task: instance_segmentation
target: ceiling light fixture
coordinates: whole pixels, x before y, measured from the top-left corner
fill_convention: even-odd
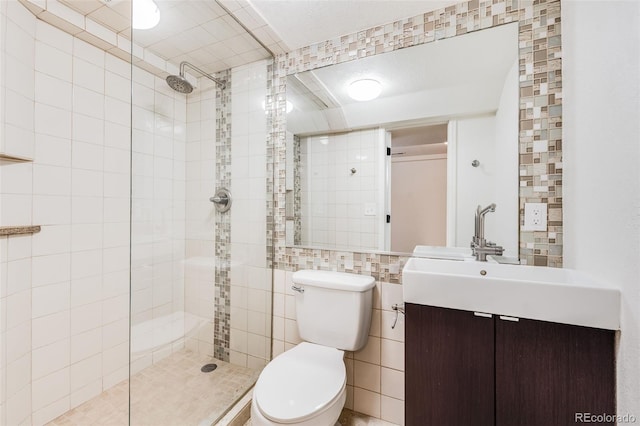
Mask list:
[[[160,20],[160,11],[157,4],[152,0],[133,0],[132,15],[133,15],[132,24],[133,29],[150,29],[156,26]]]
[[[368,101],[376,98],[380,95],[382,91],[382,87],[381,83],[376,80],[370,79],[360,79],[362,80],[357,80],[351,83],[348,88],[348,93],[351,98],[357,101]]]

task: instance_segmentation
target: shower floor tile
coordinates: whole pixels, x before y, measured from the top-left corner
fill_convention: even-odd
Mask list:
[[[224,362],[184,349],[139,372],[131,378],[131,426],[184,426],[204,424],[210,424],[225,412],[242,395],[255,383],[259,374],[257,371]],[[49,425],[54,426],[125,426],[129,424],[129,380],[119,384],[53,420]],[[199,370],[203,365],[214,361],[218,366],[214,372],[204,373]]]

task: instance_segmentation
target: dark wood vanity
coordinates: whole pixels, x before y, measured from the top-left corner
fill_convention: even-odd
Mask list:
[[[615,380],[614,331],[540,321],[514,318],[406,303],[405,356],[405,425],[410,426],[521,426],[560,426],[580,424],[576,419],[576,413],[615,414]]]

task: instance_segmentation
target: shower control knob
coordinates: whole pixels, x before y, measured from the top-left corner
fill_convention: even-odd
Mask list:
[[[211,196],[208,200],[214,203],[215,207],[218,212],[225,212],[229,210],[231,206],[231,195],[230,191],[225,188],[219,188],[216,192],[212,198]]]

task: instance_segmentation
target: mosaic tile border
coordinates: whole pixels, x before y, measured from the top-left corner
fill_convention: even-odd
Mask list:
[[[268,151],[272,156],[273,185],[268,188],[268,220],[274,220],[274,229],[268,232],[268,244],[273,244],[268,264],[276,268],[291,270],[310,267],[317,269],[336,269],[341,271],[368,272],[380,281],[399,282],[400,276],[389,272],[389,267],[402,266],[406,257],[286,247],[285,232],[285,197],[286,79],[287,75],[451,37],[512,22],[519,22],[520,129],[519,134],[520,225],[523,225],[524,203],[529,202],[549,203],[548,231],[542,232],[520,231],[520,262],[531,265],[562,267],[562,97],[560,0],[472,0],[308,46],[276,57],[274,65],[269,67],[269,97],[273,106],[268,115]]]
[[[294,244],[299,245],[302,240],[302,215],[301,217],[302,202],[301,169],[300,171],[301,161],[301,155],[300,138],[294,135],[293,151],[293,168],[294,178],[293,201],[294,204],[293,209],[294,231]]]
[[[230,303],[231,281],[230,277],[231,259],[231,223],[229,214],[216,211],[215,230],[215,268],[214,321],[214,358],[225,361],[230,361]],[[224,187],[229,188],[231,184],[231,122],[231,94],[231,70],[226,70],[215,75],[219,79],[227,82],[224,89],[216,91],[216,188]]]

